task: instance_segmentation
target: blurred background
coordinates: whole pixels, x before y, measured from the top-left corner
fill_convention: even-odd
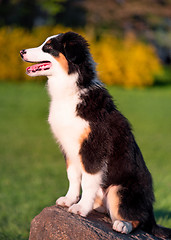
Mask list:
[[[129,87],[140,86],[149,86],[157,84],[171,84],[171,72],[170,68],[171,60],[171,0],[107,0],[103,1],[95,0],[37,0],[33,1],[25,0],[0,0],[0,51],[1,64],[0,79],[7,79],[13,81],[25,81],[28,79],[24,74],[25,65],[16,56],[20,49],[38,45],[48,36],[61,32],[72,30],[76,31],[86,36],[91,45],[91,49],[96,61],[99,63],[98,68],[100,76],[104,83],[112,85],[120,85]],[[5,51],[8,44],[9,50]],[[9,71],[9,64],[11,71]]]
[[[45,86],[46,78],[30,78],[25,73],[25,69],[29,64],[22,61],[19,54],[20,49],[39,46],[48,36],[72,30],[81,34],[89,41],[91,52],[96,62],[99,76],[115,99],[119,109],[130,121],[133,126],[135,136],[144,156],[146,162],[153,176],[156,201],[154,206],[156,219],[159,224],[171,227],[171,196],[170,192],[171,186],[171,129],[171,0],[41,0],[0,0],[0,240],[7,239],[11,240],[28,239],[31,219],[45,207],[55,203],[56,198],[66,193],[68,184],[66,176],[65,165],[63,158],[52,136],[47,122],[49,99]]]

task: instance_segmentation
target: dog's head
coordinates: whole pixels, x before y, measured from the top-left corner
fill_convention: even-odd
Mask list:
[[[26,73],[30,76],[39,76],[43,75],[48,77],[51,76],[58,75],[59,71],[63,71],[65,73],[69,75],[76,72],[79,73],[83,70],[85,71],[87,65],[90,69],[90,65],[93,65],[91,60],[91,56],[89,52],[88,45],[87,41],[80,35],[76,33],[72,32],[68,32],[66,33],[62,33],[58,35],[52,36],[46,39],[46,41],[40,46],[36,48],[25,49],[20,52],[21,56],[24,61],[34,63],[38,63],[31,66],[26,69]]]

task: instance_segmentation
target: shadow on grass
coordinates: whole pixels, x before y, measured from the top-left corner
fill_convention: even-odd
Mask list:
[[[155,76],[154,86],[164,87],[166,86],[170,86],[171,84],[171,70],[170,65],[166,66],[163,66],[163,71],[162,75],[159,75]]]
[[[154,87],[162,87],[171,86],[171,80],[167,81],[163,81],[159,79],[160,80],[155,80],[155,82],[153,86]]]
[[[161,219],[171,219],[171,211],[163,210],[155,210],[154,214],[155,214],[156,221],[157,221],[158,223],[159,219],[163,218]]]

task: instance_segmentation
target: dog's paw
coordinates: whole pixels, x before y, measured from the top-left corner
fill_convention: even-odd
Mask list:
[[[127,234],[131,232],[132,230],[132,224],[128,222],[117,220],[115,220],[113,224],[113,228],[115,231]]]
[[[72,204],[76,202],[76,200],[74,200],[66,196],[62,197],[61,197],[56,200],[56,205],[64,206],[69,207],[72,205],[74,205]]]
[[[68,210],[69,212],[80,215],[84,217],[86,217],[89,212],[86,208],[81,205],[82,204],[76,203],[78,204],[73,204]]]

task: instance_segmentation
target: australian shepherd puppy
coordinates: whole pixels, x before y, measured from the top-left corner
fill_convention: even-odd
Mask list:
[[[41,46],[29,49],[25,49],[20,52],[22,59],[27,62],[38,63],[26,69],[28,75],[34,77],[43,75],[48,77],[48,89],[51,99],[49,115],[48,120],[52,131],[56,139],[60,146],[66,161],[66,165],[69,182],[69,188],[66,195],[57,199],[56,205],[67,206],[69,212],[85,216],[94,209],[101,211],[107,210],[113,222],[113,229],[119,232],[128,234],[134,229],[139,226],[144,230],[159,237],[167,238],[171,238],[171,230],[166,228],[160,227],[155,222],[153,211],[153,205],[154,199],[151,175],[146,166],[139,148],[132,133],[130,125],[127,119],[119,112],[110,95],[99,80],[96,73],[95,64],[89,51],[89,47],[87,42],[83,37],[76,33],[69,32],[49,37]],[[82,194],[80,198],[80,190],[82,187]]]

